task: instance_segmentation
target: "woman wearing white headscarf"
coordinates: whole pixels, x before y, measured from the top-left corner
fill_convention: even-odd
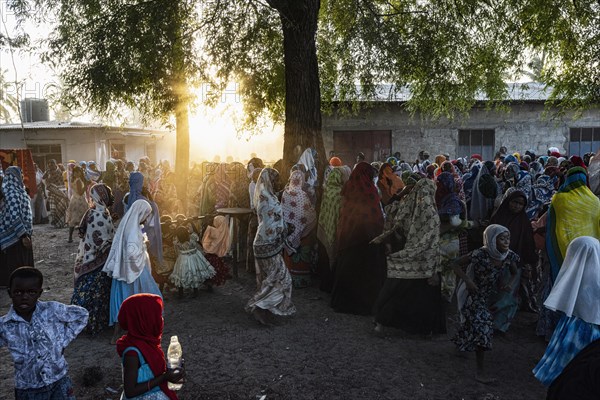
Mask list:
[[[157,284],[152,277],[150,267],[150,262],[146,243],[148,239],[142,231],[142,225],[151,219],[152,207],[146,200],[139,199],[134,202],[122,219],[114,236],[113,243],[103,269],[113,279],[111,288],[110,311],[109,325],[115,325],[115,335],[113,339],[117,338],[119,332],[118,323],[118,312],[123,301],[132,295],[139,293],[149,293],[162,296]]]
[[[484,352],[492,349],[493,320],[488,303],[504,268],[510,268],[511,280],[501,290],[510,290],[518,278],[517,271],[518,255],[509,249],[510,241],[510,232],[506,227],[492,223],[485,230],[483,235],[484,246],[461,258],[454,263],[454,271],[462,281],[457,289],[457,300],[460,313],[461,325],[453,339],[459,351],[475,351],[477,364],[477,380],[483,383],[490,383],[496,380],[485,375],[484,368]],[[460,266],[468,263],[467,272],[463,272]]]
[[[573,240],[568,246],[566,256],[551,292],[544,305],[551,310],[565,312],[563,316],[555,329],[544,355],[533,371],[535,377],[547,386],[551,385],[573,358],[588,345],[594,341],[600,339],[600,273],[600,242],[595,238],[587,236],[582,236]]]
[[[286,232],[286,227],[281,206],[274,192],[274,183],[278,178],[278,172],[270,168],[264,168],[258,178],[254,195],[253,205],[256,209],[259,223],[253,244],[257,281],[259,289],[247,304],[246,310],[252,313],[261,324],[268,324],[271,314],[286,316],[294,314],[296,310],[291,300],[292,288],[292,278],[284,262],[282,254]]]

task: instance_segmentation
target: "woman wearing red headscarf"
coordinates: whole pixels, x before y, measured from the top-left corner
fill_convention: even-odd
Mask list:
[[[383,216],[378,193],[373,181],[375,171],[371,165],[365,162],[359,162],[354,169],[342,190],[342,204],[337,229],[337,257],[334,275],[334,281],[331,304],[335,311],[339,312],[364,315],[372,314],[374,304],[385,279],[386,274],[384,260],[378,246],[369,245],[370,241],[381,233],[383,229]]]
[[[177,394],[168,388],[168,382],[177,383],[185,376],[182,368],[167,369],[164,353],[161,347],[161,340],[164,324],[163,315],[163,302],[160,296],[144,293],[131,296],[123,302],[119,311],[118,319],[120,326],[128,333],[117,340],[117,352],[122,359],[123,367],[123,380],[124,392],[122,398],[177,400]]]

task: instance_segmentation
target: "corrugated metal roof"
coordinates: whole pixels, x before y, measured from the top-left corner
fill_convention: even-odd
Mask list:
[[[538,102],[547,100],[552,92],[552,88],[542,83],[536,82],[528,82],[526,83],[514,82],[512,83],[507,83],[508,100],[513,101],[533,101]],[[371,101],[392,102],[405,102],[409,100],[411,96],[410,88],[406,87],[398,88],[394,85],[390,84],[382,84],[377,86],[376,91],[376,98]],[[489,99],[482,93],[478,93],[475,98],[476,101],[488,101]],[[360,97],[361,88],[357,85],[357,91]]]
[[[134,127],[117,127],[93,123],[72,121],[68,122],[54,121],[38,121],[36,122],[29,122],[23,123],[23,127],[19,124],[0,124],[0,131],[13,130],[21,130],[22,128],[26,130],[62,129],[99,129],[121,134],[124,136],[139,136],[162,135],[167,134],[169,131]]]

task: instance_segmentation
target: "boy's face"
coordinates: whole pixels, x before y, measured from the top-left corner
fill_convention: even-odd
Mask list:
[[[17,314],[25,318],[30,317],[35,309],[38,300],[42,292],[42,289],[39,280],[36,278],[15,278],[12,283],[12,286],[9,288],[8,293],[13,302],[13,308]]]

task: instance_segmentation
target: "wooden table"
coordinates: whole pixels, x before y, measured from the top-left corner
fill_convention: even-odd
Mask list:
[[[233,274],[234,278],[238,278],[238,267],[239,245],[239,218],[251,214],[252,210],[249,208],[242,208],[237,207],[233,208],[220,208],[216,210],[218,214],[226,215],[230,216],[233,222],[233,235],[232,239],[233,255]]]

